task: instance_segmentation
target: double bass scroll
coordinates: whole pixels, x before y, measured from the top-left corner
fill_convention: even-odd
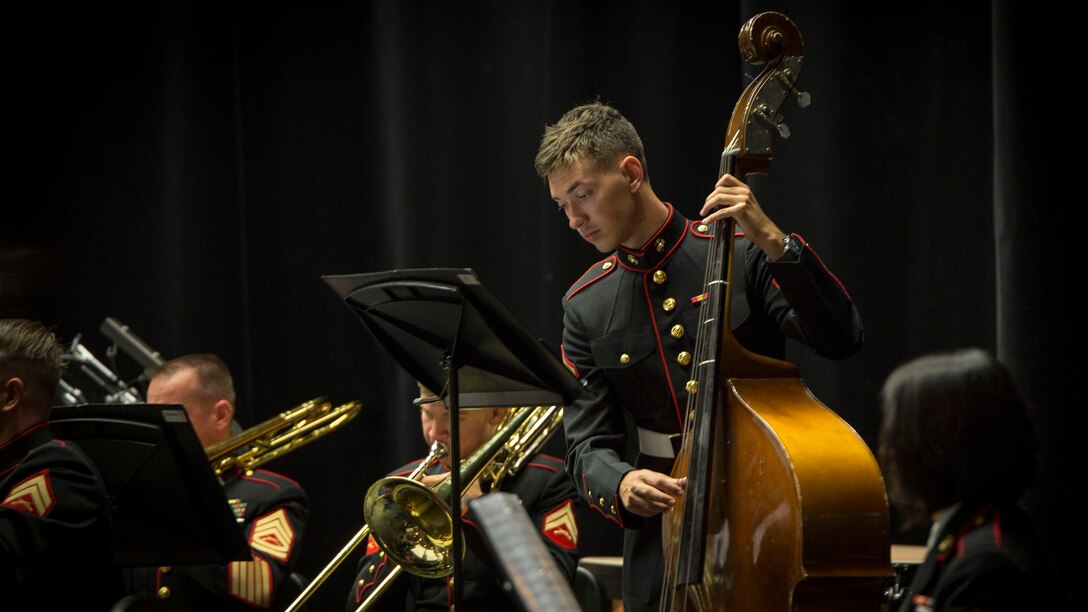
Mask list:
[[[891,575],[889,511],[882,478],[875,458],[853,428],[808,391],[795,364],[752,353],[739,344],[728,325],[736,222],[730,218],[717,223],[709,250],[700,329],[693,363],[702,364],[693,371],[681,445],[671,476],[688,478],[687,490],[662,520],[664,569],[661,610],[738,610],[775,611],[814,610],[881,610],[883,583]],[[747,175],[768,173],[774,138],[789,136],[780,110],[791,95],[804,107],[810,100],[795,88],[803,57],[803,44],[797,26],[779,12],[757,14],[742,27],[738,39],[742,57],[750,63],[768,65],[739,97],[729,123],[719,171],[743,180]]]

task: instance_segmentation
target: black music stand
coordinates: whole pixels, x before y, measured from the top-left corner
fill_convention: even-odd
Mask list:
[[[566,405],[589,394],[544,343],[532,334],[482,283],[474,271],[468,268],[438,268],[397,270],[350,275],[331,275],[322,277],[390,353],[419,382],[442,396],[450,412],[451,466],[460,464],[458,414],[459,407]],[[461,589],[460,563],[461,555],[460,512],[453,511],[454,606],[459,605]],[[460,470],[451,470],[452,508],[460,508]]]
[[[117,565],[134,566],[221,564],[236,560],[249,560],[251,552],[228,504],[223,490],[182,406],[162,404],[83,404],[53,407],[49,423],[60,438],[74,441],[94,461],[105,482],[113,511],[113,559]]]

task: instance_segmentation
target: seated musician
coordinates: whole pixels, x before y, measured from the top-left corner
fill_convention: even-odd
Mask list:
[[[882,423],[879,438],[879,455],[887,475],[891,500],[902,512],[908,524],[931,523],[930,535],[924,563],[915,570],[910,589],[900,606],[899,612],[943,612],[977,610],[1073,610],[1073,600],[1057,581],[1054,563],[1019,501],[1037,473],[1036,437],[1027,406],[1006,366],[983,350],[974,348],[922,356],[899,366],[887,378],[881,391]]]
[[[284,594],[285,584],[297,562],[308,513],[308,498],[297,482],[263,468],[247,472],[235,467],[235,471],[220,475],[228,501],[251,549],[252,559],[219,566],[191,566],[129,569],[125,571],[127,586],[135,598],[157,600],[156,609],[199,610],[237,610],[282,609],[295,594]],[[148,404],[182,404],[202,445],[207,448],[230,439],[233,419],[235,395],[231,374],[221,359],[212,354],[191,354],[171,360],[149,370]]]
[[[0,319],[0,610],[106,610],[118,596],[118,578],[110,560],[112,519],[107,489],[96,466],[75,442],[58,439],[47,420],[63,369],[62,350],[53,333],[39,322],[22,319]]]
[[[578,529],[576,519],[577,492],[564,469],[562,459],[538,453],[516,473],[508,475],[500,484],[500,490],[518,495],[526,511],[541,531],[540,535],[564,575],[573,582],[578,558]],[[501,571],[486,552],[482,535],[470,512],[464,516],[463,531],[466,545],[462,569],[461,603],[469,610],[513,610],[519,608],[502,587]],[[368,604],[368,609],[395,610],[448,610],[454,602],[450,577],[424,578],[403,571],[386,586],[386,590]],[[366,551],[358,563],[356,577],[345,608],[350,612],[358,609],[391,572],[395,562],[389,559],[371,537],[367,541]],[[460,410],[459,430],[460,458],[467,459],[497,432],[507,408],[478,408]],[[448,445],[451,441],[449,412],[444,402],[432,392],[419,384],[419,407],[423,437],[429,446],[437,440]],[[447,455],[420,479],[421,484],[433,487],[449,476],[451,458]],[[478,480],[461,494],[463,513],[468,501],[483,494]],[[393,471],[390,475],[407,476],[423,461],[417,460]]]

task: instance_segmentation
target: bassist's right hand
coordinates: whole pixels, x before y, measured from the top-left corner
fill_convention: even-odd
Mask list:
[[[675,505],[677,497],[682,494],[686,483],[686,478],[677,479],[662,473],[645,469],[629,471],[622,477],[619,488],[620,500],[626,510],[638,516],[649,517],[662,513]]]

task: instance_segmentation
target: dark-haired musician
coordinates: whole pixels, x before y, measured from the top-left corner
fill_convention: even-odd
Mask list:
[[[885,380],[880,394],[882,417],[879,439],[879,456],[888,478],[890,499],[901,511],[906,525],[930,523],[930,536],[923,564],[915,570],[910,588],[899,608],[900,612],[952,612],[982,610],[1069,610],[1075,607],[1068,591],[1056,579],[1057,567],[1019,501],[1037,474],[1037,438],[1027,404],[1007,367],[983,349],[968,348],[928,354],[899,365]]]
[[[669,435],[680,433],[687,401],[685,385],[691,377],[710,234],[716,221],[733,216],[745,234],[736,238],[730,322],[737,340],[750,351],[782,359],[787,338],[798,340],[826,358],[841,359],[858,352],[864,339],[860,317],[850,297],[812,249],[797,234],[786,234],[767,217],[748,185],[730,174],[723,175],[701,206],[702,221],[690,221],[651,189],[643,143],[631,123],[612,106],[596,102],[575,107],[545,129],[535,162],[536,173],[547,180],[551,196],[572,229],[607,257],[590,267],[568,290],[563,300],[564,320],[562,351],[565,363],[596,398],[576,401],[565,409],[564,424],[568,446],[567,467],[591,507],[625,529],[623,587],[625,610],[656,610],[662,582],[661,513],[673,506],[684,484],[669,476],[675,456]],[[638,435],[640,451],[637,459],[625,456],[628,437]],[[624,411],[632,417],[638,432],[626,430]]]
[[[251,549],[252,560],[235,561],[223,566],[201,566],[138,568],[126,572],[131,593],[139,597],[156,599],[168,609],[189,610],[247,610],[280,608],[291,599],[284,592],[285,583],[296,565],[308,513],[308,501],[305,492],[294,480],[264,469],[247,472],[236,470],[221,476],[226,496]],[[191,354],[168,361],[149,371],[148,404],[182,404],[201,443],[206,449],[231,438],[235,395],[231,374],[222,359],[210,354]]]
[[[578,526],[576,520],[577,493],[564,469],[562,459],[538,453],[516,473],[503,479],[499,490],[518,495],[526,511],[540,530],[541,537],[564,575],[573,582],[578,558]],[[468,511],[463,520],[466,546],[462,568],[462,603],[467,610],[513,610],[519,608],[503,590],[500,570],[490,563],[479,527],[472,522],[472,513]],[[453,602],[449,578],[424,578],[403,571],[367,609],[394,610],[448,610]],[[347,599],[346,610],[355,611],[393,570],[394,562],[387,558],[373,539],[369,537],[366,551],[358,563],[356,579]],[[459,410],[459,440],[461,457],[467,458],[495,435],[507,408],[483,408]],[[429,446],[437,440],[447,445],[450,441],[450,421],[448,407],[434,394],[420,385],[419,407],[423,436]],[[449,476],[451,458],[447,455],[419,481],[431,488]],[[478,481],[461,494],[462,508],[467,507],[467,502],[483,494]],[[424,460],[418,460],[393,471],[390,475],[407,476]]]

